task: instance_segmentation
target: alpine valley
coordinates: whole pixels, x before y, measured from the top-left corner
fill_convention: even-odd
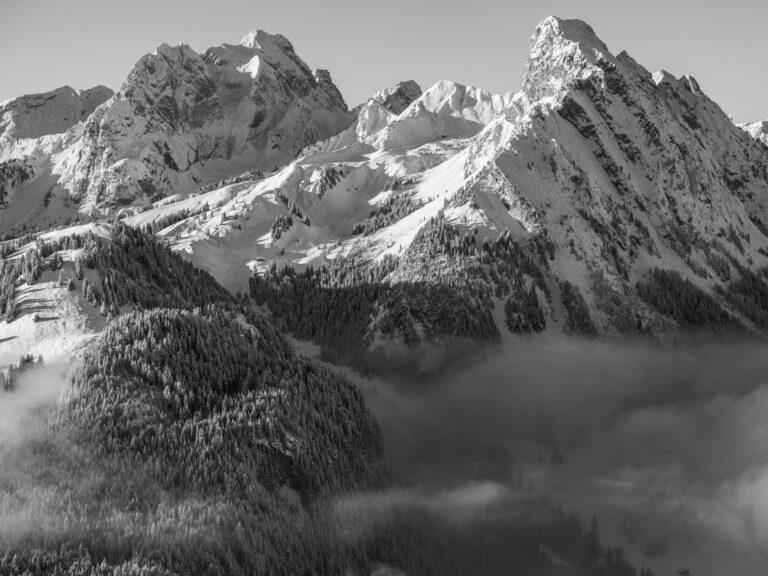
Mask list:
[[[187,45],[161,45],[135,63],[119,90],[61,88],[0,103],[0,363],[3,367],[0,414],[20,424],[0,425],[0,575],[43,574],[508,574],[649,575],[696,564],[696,553],[668,546],[675,530],[625,516],[620,534],[599,535],[597,521],[582,522],[535,482],[542,473],[498,472],[510,448],[486,437],[464,457],[461,482],[444,483],[442,472],[404,465],[396,438],[404,426],[387,420],[402,394],[442,394],[453,373],[477,368],[490,355],[519,358],[521,350],[546,350],[548,346],[683,346],[684,341],[761,343],[768,332],[768,121],[737,126],[692,77],[648,71],[625,52],[614,55],[585,22],[550,17],[537,25],[520,90],[499,94],[445,80],[425,89],[407,80],[350,109],[326,70],[311,71],[284,36],[258,31],[199,54]],[[516,454],[531,452],[555,476],[570,438],[539,421]],[[524,358],[509,371],[526,377]],[[646,389],[631,398],[654,404]],[[50,393],[31,397],[32,384]],[[579,508],[589,519],[599,508]]]

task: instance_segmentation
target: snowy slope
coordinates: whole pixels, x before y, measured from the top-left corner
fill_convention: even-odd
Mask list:
[[[85,347],[105,326],[106,318],[101,315],[97,307],[84,298],[80,281],[75,279],[75,290],[69,290],[66,284],[61,287],[58,282],[60,275],[65,282],[70,278],[76,279],[74,263],[79,254],[80,250],[64,250],[57,252],[62,259],[62,267],[54,272],[50,268],[44,269],[40,278],[32,286],[20,279],[15,290],[15,298],[17,305],[16,317],[9,323],[5,318],[0,318],[0,367],[18,363],[21,356],[32,355],[36,358],[42,356],[46,363],[68,362]],[[39,235],[39,241],[49,241],[68,236],[90,232],[105,236],[108,232],[107,227],[88,224]],[[85,270],[85,278],[95,285],[100,285],[97,273],[92,270]],[[11,256],[11,260],[19,257],[34,245],[30,243]]]

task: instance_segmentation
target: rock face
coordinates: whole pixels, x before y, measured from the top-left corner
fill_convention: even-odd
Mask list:
[[[50,168],[50,163],[53,156],[79,137],[83,121],[94,112],[97,107],[112,97],[113,93],[109,88],[100,86],[87,90],[77,91],[67,86],[46,93],[23,96],[0,104],[0,205],[6,206],[10,194],[21,188]],[[6,220],[4,212],[0,219],[3,229]]]
[[[6,230],[23,223],[37,225],[47,221],[41,199],[58,199],[70,208],[46,215],[53,222],[63,214],[105,215],[117,207],[189,190],[249,169],[266,170],[289,163],[302,148],[333,135],[347,127],[354,118],[326,70],[311,71],[284,36],[252,31],[237,45],[224,44],[199,54],[186,45],[162,45],[136,62],[117,95],[102,86],[79,93],[67,87],[46,94],[27,96],[5,103],[0,110],[0,160],[12,161],[13,166],[6,166],[2,189],[7,196],[16,191],[26,209],[0,215],[0,226]],[[45,175],[45,191],[25,192],[25,184]]]
[[[690,75],[676,78],[663,71],[652,74],[624,52],[614,56],[586,23],[551,17],[536,27],[521,89],[515,94],[496,95],[443,80],[410,102],[392,95],[408,92],[403,86],[380,93],[357,110],[357,122],[336,136],[305,149],[300,158],[273,177],[236,189],[223,189],[134,217],[136,224],[159,220],[181,210],[200,211],[207,203],[222,202],[219,209],[182,220],[161,234],[233,289],[243,289],[248,267],[259,270],[267,263],[320,264],[344,255],[373,264],[396,259],[383,282],[445,282],[456,286],[470,260],[457,257],[453,239],[443,259],[435,246],[425,248],[425,236],[434,233],[444,240],[454,234],[493,242],[503,236],[547,256],[540,275],[530,270],[517,279],[528,287],[535,280],[543,287],[537,297],[550,322],[564,323],[565,302],[582,297],[595,331],[626,332],[649,326],[662,327],[675,324],[637,292],[653,268],[671,270],[713,299],[738,321],[751,322],[726,294],[734,281],[748,277],[768,264],[768,153],[763,145],[736,126]],[[501,297],[505,290],[492,288],[485,304]],[[417,258],[420,249],[434,256],[426,263]]]

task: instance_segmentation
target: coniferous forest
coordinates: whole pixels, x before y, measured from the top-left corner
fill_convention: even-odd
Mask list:
[[[493,297],[505,299],[506,325],[510,332],[522,334],[542,331],[546,325],[544,310],[551,296],[543,275],[551,248],[544,237],[524,245],[505,233],[493,240],[479,238],[447,223],[442,212],[426,223],[406,252],[398,256],[389,256],[378,262],[363,261],[355,254],[334,259],[329,266],[311,267],[298,271],[291,266],[271,265],[265,274],[254,274],[250,280],[250,294],[257,304],[266,306],[284,329],[301,339],[311,340],[322,346],[326,358],[359,366],[365,364],[371,347],[379,339],[401,342],[411,348],[424,342],[460,340],[491,343],[499,340],[499,330],[493,318]]]

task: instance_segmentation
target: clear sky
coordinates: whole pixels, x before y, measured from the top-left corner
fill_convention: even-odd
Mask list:
[[[534,26],[548,15],[582,19],[589,22],[615,55],[624,48],[650,71],[663,67],[677,76],[686,72],[696,77],[704,91],[740,122],[768,118],[768,0],[257,0],[0,0],[0,101],[20,94],[44,91],[68,84],[79,89],[102,83],[118,90],[131,65],[162,42],[185,42],[199,51],[224,43],[237,43],[251,28],[282,33],[292,41],[299,55],[312,67],[328,68],[349,105],[357,104],[385,86],[413,78],[425,88],[440,79],[448,79],[498,92],[518,90]]]

